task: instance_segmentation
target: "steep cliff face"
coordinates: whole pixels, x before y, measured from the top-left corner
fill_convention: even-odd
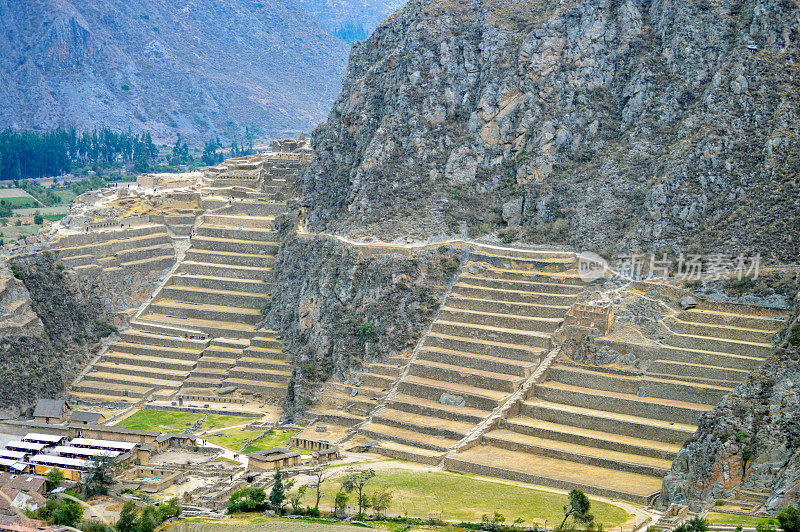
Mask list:
[[[290,220],[281,224],[282,234],[281,245],[274,269],[276,273],[274,293],[278,295],[265,310],[265,326],[284,332],[284,350],[293,355],[294,373],[288,396],[288,410],[293,413],[302,410],[313,385],[333,377],[340,377],[367,362],[381,361],[390,356],[401,354],[412,349],[439,308],[440,300],[459,264],[459,259],[453,250],[443,248],[424,251],[410,257],[400,254],[361,255],[356,248],[331,238],[297,236]]]
[[[713,410],[702,417],[696,434],[682,449],[673,463],[671,471],[664,481],[664,493],[668,500],[675,502],[699,501],[708,504],[719,498],[729,497],[734,490],[742,488],[770,492],[766,505],[769,510],[777,510],[788,504],[796,505],[800,500],[800,426],[797,422],[800,417],[800,329],[795,334],[795,344],[780,350],[729,395]]]
[[[262,134],[313,128],[325,115],[339,89],[349,47],[317,23],[292,0],[236,0],[224,2],[147,0],[133,3],[118,0],[99,2],[84,0],[34,0],[22,2],[0,0],[0,100],[0,126],[49,128],[61,125],[90,129],[105,125],[120,130],[151,131],[156,139],[171,139],[177,130],[196,142],[231,131],[232,127],[257,126]]]
[[[770,260],[794,261],[792,240],[800,228],[798,105],[798,4],[792,0],[595,0],[564,3],[509,0],[413,0],[353,49],[343,89],[328,119],[313,135],[319,153],[302,182],[310,228],[391,238],[408,234],[421,237],[454,232],[463,220],[476,235],[519,223],[518,237],[533,242],[561,242],[599,251],[677,248],[731,253],[757,251]]]
[[[63,394],[66,386],[83,366],[88,356],[97,350],[99,340],[113,331],[103,311],[99,299],[81,283],[58,269],[48,252],[11,258],[8,263],[0,262],[0,413],[14,417],[29,407],[40,397],[57,397]]]

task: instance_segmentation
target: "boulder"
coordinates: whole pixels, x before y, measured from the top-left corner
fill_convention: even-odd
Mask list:
[[[444,405],[462,407],[466,406],[466,402],[464,398],[460,396],[453,395],[445,392],[446,393],[442,393],[439,399],[439,403]]]
[[[510,226],[519,226],[521,222],[524,204],[524,200],[521,196],[520,198],[516,198],[503,204],[502,209],[502,216],[504,221]]]

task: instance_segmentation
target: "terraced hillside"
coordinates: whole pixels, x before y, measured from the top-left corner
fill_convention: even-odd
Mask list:
[[[133,401],[143,398],[168,399],[180,394],[195,397],[214,397],[222,387],[265,397],[283,398],[292,371],[274,331],[255,330],[272,290],[272,267],[278,247],[275,216],[285,211],[286,203],[276,200],[286,187],[286,177],[294,178],[302,161],[291,159],[285,164],[271,164],[280,168],[291,167],[293,172],[274,173],[261,171],[265,165],[256,163],[251,173],[228,180],[215,178],[209,185],[201,202],[205,213],[198,218],[181,261],[141,312],[131,320],[131,325],[71,390],[73,397],[89,400]]]
[[[478,247],[469,254],[469,260],[456,279],[451,292],[393,392],[360,429],[359,433],[382,442],[378,452],[392,456],[430,463],[439,463],[446,451],[454,446],[495,410],[502,405],[533,371],[546,353],[553,347],[552,335],[562,322],[567,311],[585,288],[572,267],[576,257],[571,253],[516,250]]]
[[[443,464],[446,469],[504,478],[563,489],[580,488],[586,492],[645,504],[657,494],[677,452],[696,430],[699,416],[710,409],[763,362],[771,348],[773,335],[785,325],[786,313],[751,307],[727,306],[706,302],[691,310],[669,309],[658,324],[660,341],[625,343],[610,335],[595,340],[639,359],[636,367],[623,364],[600,365],[576,362],[554,344],[553,336],[576,300],[601,287],[587,286],[576,273],[574,254],[473,246],[433,324],[409,358],[396,357],[379,364],[371,364],[344,383],[327,383],[320,402],[309,413],[333,435],[378,441],[377,453],[429,464]],[[630,293],[642,293],[632,286]]]
[[[66,268],[74,271],[82,276],[96,276],[101,274],[118,275],[132,268],[151,270],[161,270],[171,266],[176,258],[172,241],[164,225],[153,224],[131,229],[116,229],[97,232],[67,235],[58,240],[52,247],[56,259]]]
[[[644,503],[660,491],[662,479],[684,442],[694,434],[699,416],[712,408],[753,370],[762,364],[772,345],[772,336],[785,324],[785,313],[741,306],[735,307],[703,302],[698,308],[679,312],[663,321],[669,329],[660,344],[647,347],[599,338],[598,342],[612,345],[619,350],[633,352],[642,360],[639,369],[579,364],[563,357],[548,368],[546,377],[519,406],[516,413],[482,436],[479,444],[448,457],[445,462],[447,468],[563,488],[578,487],[592,493]]]
[[[576,258],[573,253],[528,250],[476,245],[471,245],[469,254],[428,332],[409,358],[394,357],[381,363],[368,364],[363,372],[342,383],[327,383],[320,402],[309,414],[326,424],[331,434],[357,433],[365,438],[381,442],[376,451],[386,455],[428,463],[439,463],[446,452],[507,400],[532,373],[552,346],[552,335],[584,288],[573,267]]]

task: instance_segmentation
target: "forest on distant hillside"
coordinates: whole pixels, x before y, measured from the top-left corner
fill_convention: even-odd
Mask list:
[[[229,149],[224,147],[219,138],[210,139],[195,160],[190,151],[190,147],[179,134],[171,152],[161,153],[149,133],[135,134],[128,132],[119,133],[107,128],[91,131],[78,132],[74,129],[56,129],[42,132],[7,129],[0,131],[0,180],[18,181],[42,177],[49,177],[69,173],[85,173],[79,170],[91,169],[96,173],[114,167],[125,167],[134,174],[155,171],[175,171],[179,165],[214,165],[222,161],[226,150],[234,157],[248,155],[254,152],[255,130],[245,127],[244,138],[238,141],[234,140]]]
[[[158,149],[153,142],[149,133],[137,135],[128,132],[118,133],[106,128],[93,131],[78,132],[74,129],[58,129],[44,132],[4,130],[0,133],[0,180],[16,180],[58,175],[71,172],[75,167],[99,166],[106,167],[117,161],[132,163],[136,171],[147,171],[151,161],[158,156]]]

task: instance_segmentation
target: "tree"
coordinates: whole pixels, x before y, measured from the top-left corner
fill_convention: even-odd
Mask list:
[[[124,505],[120,513],[120,517],[116,524],[116,527],[119,532],[135,532],[137,528],[137,510],[133,501],[127,501]]]
[[[202,163],[208,166],[214,165],[223,161],[223,154],[216,151],[222,148],[219,138],[208,140],[205,146],[202,157]]]
[[[383,489],[373,493],[371,499],[371,506],[376,512],[379,518],[383,510],[384,511],[387,510],[391,504],[393,497],[392,492],[385,489]]]
[[[673,532],[707,532],[708,528],[707,521],[699,517],[696,517],[689,520],[675,528]],[[766,530],[762,532],[770,532]]]
[[[589,511],[591,504],[587,496],[580,489],[574,489],[569,493],[568,503],[563,507],[565,516],[559,528],[563,527],[569,517],[571,517],[577,522],[587,524],[593,521],[593,515]]]
[[[86,520],[81,523],[79,528],[83,532],[115,532],[113,528],[99,520],[92,519],[90,520]]]
[[[777,516],[780,525],[784,532],[800,532],[800,516],[794,506],[789,505],[782,509]]]
[[[699,517],[694,517],[686,522],[687,532],[708,532],[708,524],[706,520]]]
[[[106,456],[99,456],[94,458],[91,466],[88,472],[83,488],[84,497],[88,498],[97,495],[103,495],[107,493],[107,487],[114,484],[114,477],[118,466],[114,460]]]
[[[57,468],[51,468],[47,475],[46,484],[46,488],[48,492],[50,492],[55,489],[58,488],[64,479],[65,478],[64,473],[61,469]]]
[[[372,339],[375,335],[375,331],[373,323],[365,322],[359,325],[358,325],[355,332],[357,337],[358,337],[365,341]]]
[[[242,511],[259,511],[265,509],[266,505],[266,494],[263,488],[257,487],[248,487],[233,493],[227,511],[230,514]]]
[[[297,492],[289,497],[293,512],[297,513],[301,509],[300,502],[305,494],[307,486],[303,485],[298,488]]]
[[[162,522],[160,513],[156,507],[152,505],[147,505],[142,512],[137,521],[137,526],[136,528],[137,532],[152,532]]]
[[[363,515],[364,500],[363,493],[364,486],[376,475],[373,469],[354,472],[348,475],[342,480],[342,487],[346,493],[350,493],[356,491],[358,495],[359,510],[358,515]]]
[[[269,496],[269,503],[272,508],[277,511],[282,507],[286,497],[286,489],[284,486],[280,469],[276,469],[274,477],[274,483]]]
[[[44,221],[44,219],[42,215],[38,213],[36,213],[33,218],[34,224],[35,225],[43,225]]]
[[[189,146],[182,142],[180,133],[178,133],[176,143],[173,147],[172,154],[171,164],[175,165],[184,164],[188,164],[192,162],[192,158],[189,152]]]
[[[773,521],[769,520],[765,520],[758,523],[757,522],[756,529],[757,532],[777,532]]]
[[[349,498],[346,492],[342,491],[338,491],[335,497],[334,503],[335,513],[338,515],[343,515]]]
[[[326,471],[321,468],[315,473],[316,479],[316,499],[314,508],[317,509],[319,508],[319,504],[321,497],[321,486],[324,481],[327,480],[325,476]]]
[[[174,497],[166,502],[160,505],[158,509],[161,516],[161,522],[173,517],[178,517],[182,512],[182,507],[178,498]]]
[[[54,509],[53,508],[52,517],[53,523],[57,525],[74,527],[81,519],[83,515],[83,508],[77,501],[62,499]]]

